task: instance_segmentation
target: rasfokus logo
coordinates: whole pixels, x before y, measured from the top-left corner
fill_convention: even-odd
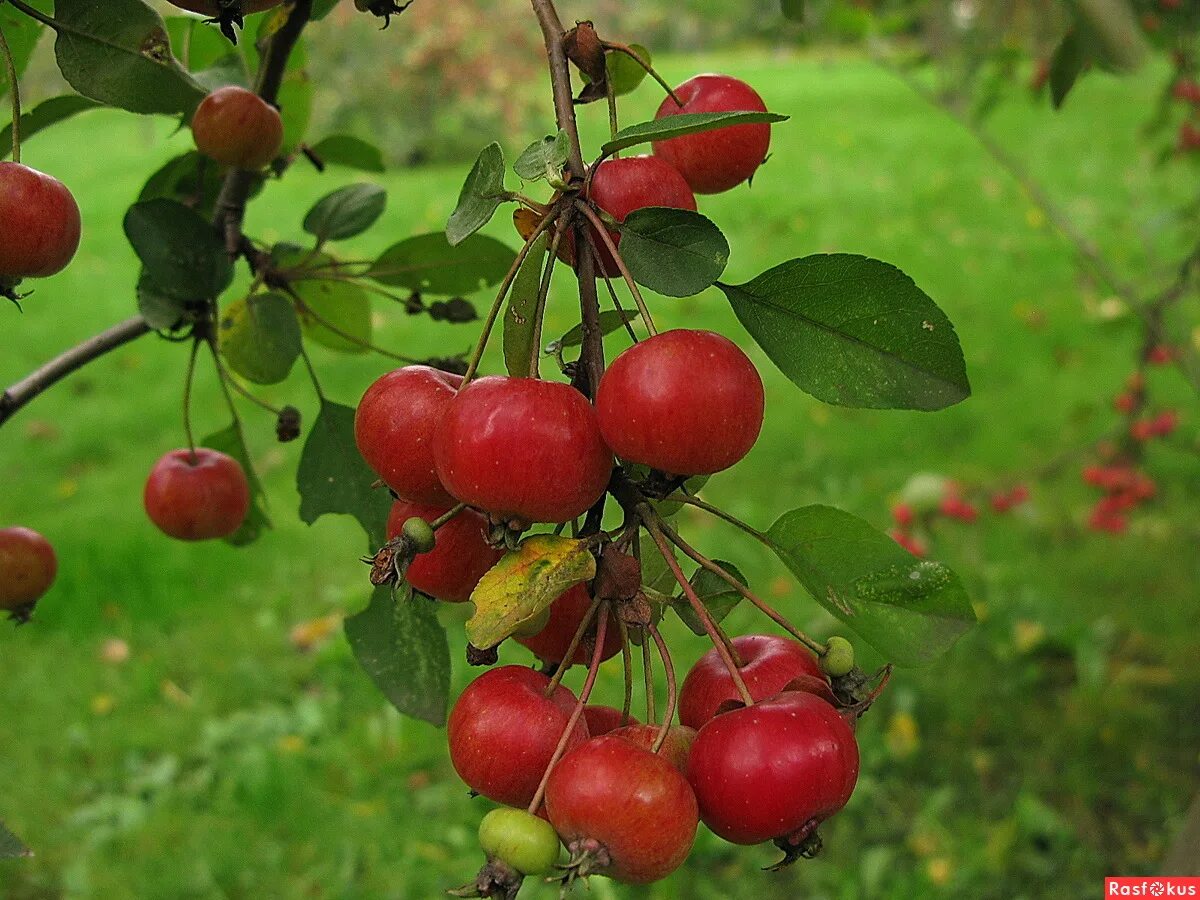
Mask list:
[[[1105,881],[1105,897],[1184,898],[1191,897],[1200,898],[1200,877],[1108,877]]]

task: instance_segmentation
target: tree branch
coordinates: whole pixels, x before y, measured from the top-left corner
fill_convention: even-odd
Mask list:
[[[151,331],[149,324],[139,315],[118,324],[72,348],[45,364],[10,387],[0,397],[0,426],[20,409],[48,388],[90,362],[127,343]]]

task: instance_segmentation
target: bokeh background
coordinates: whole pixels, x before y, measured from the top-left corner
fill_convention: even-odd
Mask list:
[[[773,156],[751,186],[700,203],[734,246],[727,280],[738,282],[790,257],[837,250],[884,258],[910,273],[953,319],[964,347],[975,395],[940,414],[857,411],[824,406],[798,390],[753,349],[768,389],[764,436],[744,463],[711,481],[704,496],[757,526],[802,503],[837,504],[886,529],[890,509],[915,473],[937,473],[973,489],[1028,484],[1032,499],[1006,516],[985,510],[976,524],[939,522],[925,539],[968,583],[980,622],[944,659],[924,670],[900,670],[859,731],[864,773],[851,804],[825,827],[826,854],[780,874],[761,873],[774,851],[726,846],[702,829],[691,861],[663,884],[634,890],[593,878],[595,898],[1097,897],[1105,875],[1157,873],[1200,786],[1200,473],[1196,395],[1168,368],[1150,372],[1157,402],[1181,411],[1181,430],[1146,457],[1159,494],[1119,537],[1085,527],[1095,493],[1079,479],[1096,443],[1115,425],[1111,399],[1133,367],[1139,332],[1127,306],[1082,271],[1076,254],[1038,205],[962,126],[920,97],[878,61],[881,18],[853,5],[815,5],[810,25],[784,24],[775,3],[627,2],[562,3],[562,14],[649,46],[668,81],[716,70],[747,79],[788,122],[775,129]],[[397,716],[354,663],[338,623],[367,602],[362,533],[349,519],[300,524],[293,476],[301,445],[276,445],[271,418],[245,407],[251,449],[266,484],[274,528],[250,549],[169,542],[143,516],[140,490],[152,461],[182,442],[181,397],[186,353],[172,343],[147,338],[102,360],[40,398],[0,432],[0,524],[28,524],[53,540],[61,562],[60,578],[29,628],[0,630],[0,817],[36,851],[35,859],[0,865],[0,898],[38,898],[428,898],[471,878],[478,864],[474,830],[487,804],[470,798],[448,764],[442,731]],[[308,49],[316,112],[310,134],[356,133],[386,150],[389,205],[382,223],[344,251],[366,257],[403,237],[442,227],[477,149],[498,138],[511,156],[553,126],[537,29],[522,0],[419,0],[383,34],[348,3],[311,33]],[[1197,191],[1197,166],[1168,154],[1147,129],[1169,74],[1161,58],[1131,75],[1084,78],[1060,113],[1026,86],[1033,62],[1062,25],[1051,4],[1032,3],[1002,30],[1022,50],[984,125],[1130,280],[1152,286],[1169,282]],[[63,177],[83,204],[85,240],[73,267],[36,287],[22,314],[0,308],[0,385],[12,382],[44,359],[132,312],[137,265],[120,225],[147,174],[191,144],[172,122],[100,110],[28,141],[25,161]],[[761,548],[710,519],[684,515],[681,525],[703,551],[731,560],[800,625],[821,636],[838,628]],[[300,238],[303,214],[319,196],[364,175],[298,165],[251,207],[247,230],[268,240]],[[467,350],[476,329],[430,322],[380,300],[376,308],[377,343],[418,358]],[[656,300],[659,325],[715,328],[750,346],[722,297],[714,290],[689,300]],[[330,397],[351,405],[389,361],[315,351]],[[922,53],[932,33],[954,50],[989,4],[939,6],[945,30],[890,29],[884,47]],[[199,434],[228,420],[212,371],[201,369],[195,401]],[[50,44],[42,45],[26,86],[27,102],[58,94]],[[315,397],[299,370],[264,396],[315,414]],[[572,325],[570,284],[560,277],[549,308],[548,335]],[[651,117],[660,97],[649,81],[621,107],[625,123]],[[461,610],[446,609],[458,689],[471,676],[462,660]],[[585,140],[596,147],[607,129],[602,107],[582,111]],[[673,627],[679,666],[690,665],[706,645]],[[601,670],[600,702],[619,701],[620,662]],[[734,631],[768,630],[745,609],[728,620]],[[1172,324],[1183,344],[1200,340],[1185,319]],[[504,214],[487,231],[515,244]],[[552,898],[554,889],[530,883],[522,896]]]

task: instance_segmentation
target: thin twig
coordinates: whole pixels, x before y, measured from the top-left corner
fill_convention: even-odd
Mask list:
[[[647,724],[652,724],[657,721],[656,708],[656,702],[650,646],[647,637],[644,633],[642,637],[641,651],[646,708]]]
[[[631,292],[649,332],[653,336],[657,331],[647,305],[638,287],[619,252],[604,223],[585,201],[577,200],[575,206],[581,210],[599,235],[612,257]]]
[[[196,463],[195,444],[194,435],[191,418],[191,402],[192,392],[195,375],[195,366],[200,342],[200,338],[193,339],[186,369],[183,402],[183,420],[190,460],[194,464]]]
[[[678,694],[676,678],[673,664],[666,643],[657,627],[652,624],[648,626],[649,635],[655,642],[665,671],[667,688],[667,705],[664,715],[662,724],[652,746],[652,752],[658,753],[666,739],[675,715]]]

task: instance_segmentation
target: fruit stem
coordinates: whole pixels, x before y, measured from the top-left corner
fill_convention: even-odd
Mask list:
[[[502,282],[484,323],[483,330],[470,358],[467,371],[463,378],[460,389],[467,386],[476,376],[485,349],[506,297],[519,270],[529,253],[533,243],[549,226],[558,214],[557,208],[553,208],[540,221],[538,225],[525,242]]]
[[[737,657],[736,649],[713,619],[680,567],[668,541],[663,532],[661,520],[648,504],[640,503],[638,509],[645,527],[657,546],[702,624],[733,681],[745,706],[754,706],[754,701],[740,673],[741,662]]]
[[[319,401],[324,405],[326,401],[326,397],[319,381],[315,368],[305,347],[301,344],[300,354],[306,366],[313,387]]]
[[[539,287],[534,318],[534,331],[531,343],[531,354],[529,370],[533,378],[540,378],[540,362],[544,315],[546,309],[551,281],[557,261],[557,254],[563,237],[569,225],[569,218],[564,215],[559,217],[546,257],[545,266]]]
[[[606,79],[606,97],[609,117],[610,139],[615,139],[619,130],[616,98],[611,79]],[[619,155],[614,152],[613,157],[615,158]]]
[[[774,609],[725,569],[696,550],[665,523],[661,526],[667,538],[686,555],[702,567],[719,577],[762,612],[783,628],[797,640],[819,656],[824,656],[827,651],[826,645],[812,638],[789,622],[784,616]]]
[[[620,52],[630,57],[642,67],[664,90],[668,94],[678,107],[683,107],[684,103],[670,86],[661,76],[650,63],[645,60],[629,46],[617,42],[601,41],[602,45],[606,50]]]
[[[631,714],[633,687],[632,654],[629,639],[629,629],[624,620],[618,617],[617,622],[622,641],[621,648],[623,668],[623,680],[624,690],[621,725],[625,726],[631,723]]]
[[[643,634],[641,650],[643,669],[643,677],[645,690],[647,723],[651,724],[657,720],[655,691],[650,647]]]
[[[723,510],[696,497],[686,494],[681,495],[672,495],[666,498],[666,501],[683,503],[703,510],[725,521],[741,530],[769,548],[774,548],[774,544],[766,534]]]
[[[609,601],[601,599],[598,604],[600,618],[597,628],[597,635],[587,677],[579,693],[577,702],[544,773],[528,809],[529,814],[535,815],[542,804],[549,777],[555,766],[565,753],[569,740],[583,714],[585,706],[594,686],[602,660],[607,627]]]
[[[251,392],[229,373],[218,353],[213,357],[220,377],[226,381],[240,396],[277,417],[281,415],[283,411],[273,406],[269,403]]]
[[[615,310],[621,315],[624,326],[633,344],[640,342],[631,323],[632,316],[623,307],[610,277],[601,271],[601,276],[606,286]],[[598,263],[598,254],[594,246],[592,251]],[[597,265],[598,270],[603,268]]]
[[[183,420],[190,461],[193,466],[198,462],[195,450],[195,443],[191,417],[191,404],[192,390],[195,377],[196,360],[201,339],[196,337],[192,343],[186,370],[183,400]]]
[[[589,220],[615,261],[635,300],[650,335],[656,335],[657,331],[644,299],[608,231],[607,227],[586,202],[577,199],[574,204]]]
[[[676,678],[674,668],[667,645],[656,625],[650,624],[647,629],[656,645],[665,670],[667,687],[667,705],[660,729],[651,748],[653,752],[658,753],[666,739],[675,715],[678,695]]]
[[[16,70],[11,49],[2,28],[0,28],[0,55],[3,56],[11,93],[12,111],[12,160],[16,163],[21,163],[20,141],[21,102]]]
[[[463,512],[468,506],[464,503],[460,503],[439,517],[429,523],[434,532]]]
[[[578,627],[553,677],[545,692],[547,698],[551,697],[561,682],[564,675],[569,668],[588,628],[595,618],[597,611],[603,600],[598,597],[593,599]]]

